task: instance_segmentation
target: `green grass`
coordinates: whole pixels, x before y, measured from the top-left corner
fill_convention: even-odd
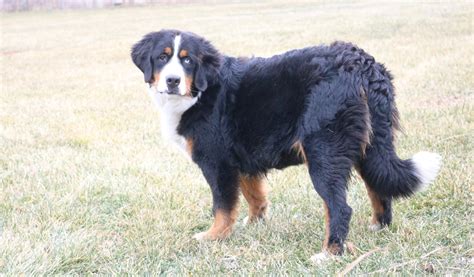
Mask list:
[[[334,274],[341,271],[360,255],[378,247],[382,248],[359,263],[350,274],[371,273],[426,274],[425,268],[431,264],[436,274],[474,274],[473,198],[474,69],[473,4],[468,2],[422,3],[299,1],[291,4],[276,2],[173,5],[95,10],[39,12],[1,14],[0,175],[0,274],[149,273],[210,275],[215,274]],[[271,212],[269,223],[243,227],[241,223],[247,206],[244,202],[234,236],[225,241],[200,243],[191,238],[194,233],[207,229],[210,225],[211,193],[197,167],[160,139],[159,115],[153,108],[146,94],[142,76],[129,57],[130,48],[144,33],[163,28],[176,28],[194,31],[209,39],[225,54],[267,56],[290,49],[340,40],[355,42],[386,65],[396,77],[397,99],[405,132],[398,137],[397,146],[400,156],[406,158],[423,149],[438,152],[444,157],[444,165],[437,180],[428,191],[395,203],[393,226],[383,231],[371,234],[367,229],[371,209],[362,181],[355,175],[349,187],[349,202],[354,211],[348,240],[356,246],[357,251],[316,267],[311,264],[308,257],[320,251],[324,233],[323,203],[312,187],[305,166],[269,174]]]

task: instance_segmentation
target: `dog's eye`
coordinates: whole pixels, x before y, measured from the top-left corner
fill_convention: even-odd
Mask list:
[[[191,63],[191,59],[189,57],[185,57],[184,59],[183,57],[183,62],[187,64],[190,64]]]
[[[158,58],[159,60],[164,61],[167,59],[167,55],[165,54],[161,54]]]

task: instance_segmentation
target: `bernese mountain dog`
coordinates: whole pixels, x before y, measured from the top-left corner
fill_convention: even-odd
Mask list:
[[[390,72],[370,55],[351,43],[335,42],[330,45],[308,47],[269,57],[237,58],[223,55],[207,40],[193,33],[174,30],[163,30],[148,34],[132,47],[131,56],[134,63],[144,73],[144,80],[148,85],[148,92],[160,111],[162,135],[181,149],[199,166],[212,191],[214,221],[210,229],[193,237],[199,240],[213,240],[226,238],[231,234],[238,215],[237,209],[240,191],[248,202],[249,208],[247,222],[251,223],[265,218],[269,205],[264,177],[269,170],[304,164],[308,169],[314,188],[324,201],[326,232],[322,252],[312,258],[318,260],[331,254],[342,255],[349,227],[352,211],[346,200],[347,183],[353,166],[365,182],[374,213],[369,228],[374,231],[390,224],[392,220],[392,200],[401,197],[408,197],[435,180],[442,158],[436,153],[420,152],[405,161],[397,156],[394,145],[394,132],[399,129],[398,113],[394,100],[395,95]]]

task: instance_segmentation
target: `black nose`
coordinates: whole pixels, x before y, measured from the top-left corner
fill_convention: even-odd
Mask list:
[[[177,87],[180,83],[180,77],[174,76],[168,76],[166,79],[167,85],[169,89],[173,89]]]

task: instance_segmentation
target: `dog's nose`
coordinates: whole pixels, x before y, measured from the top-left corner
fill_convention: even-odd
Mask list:
[[[169,76],[166,78],[166,82],[169,89],[175,89],[180,83],[180,77],[176,76]]]

